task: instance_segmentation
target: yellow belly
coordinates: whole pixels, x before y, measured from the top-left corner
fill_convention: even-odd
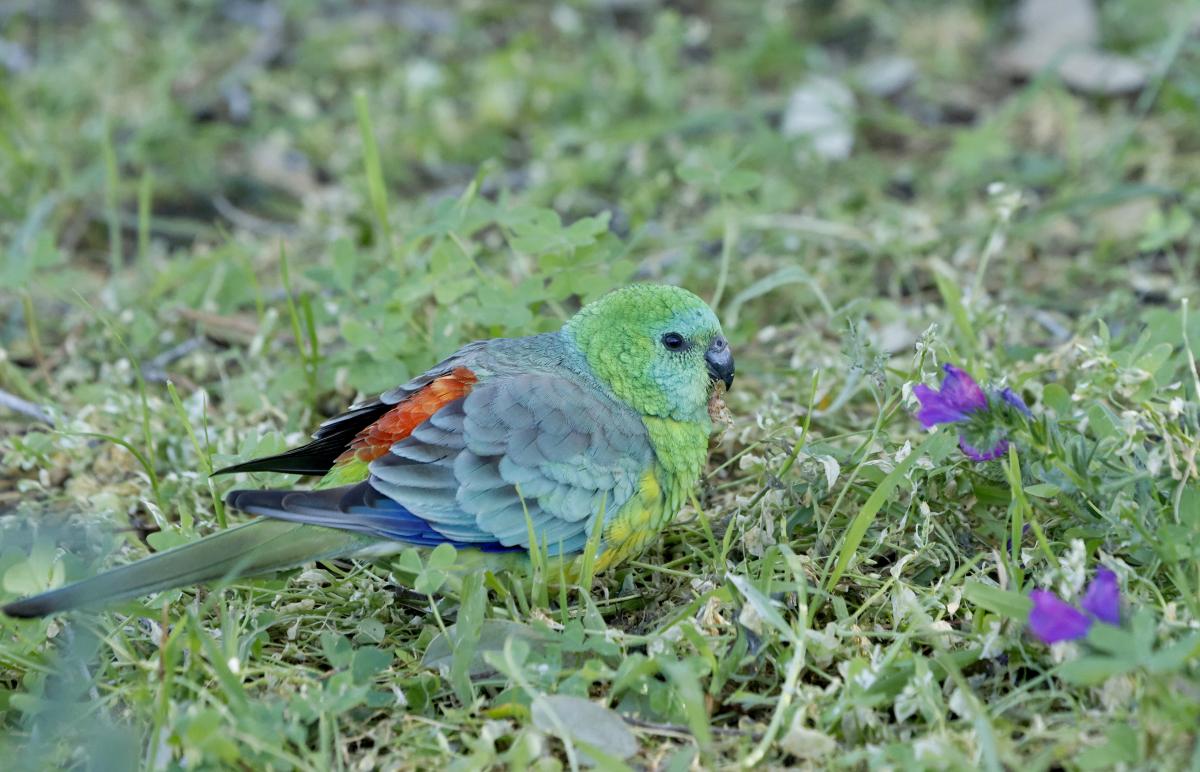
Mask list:
[[[608,522],[600,536],[597,553],[592,562],[592,574],[611,568],[640,554],[672,519],[681,505],[686,486],[663,486],[660,481],[666,474],[657,466],[644,474],[635,493]],[[528,565],[529,553],[486,553],[473,550],[462,550],[455,569],[466,570],[508,570]],[[550,556],[546,565],[548,581],[555,586],[561,577],[571,584],[577,582],[583,574],[590,546],[585,546],[583,554]]]
[[[675,514],[668,511],[666,497],[659,482],[657,469],[651,468],[642,478],[637,492],[608,523],[603,534],[603,550],[596,556],[595,571],[605,570],[641,553]]]
[[[675,513],[669,506],[671,498],[659,483],[660,470],[651,470],[643,476],[635,493],[609,521],[604,528],[592,566],[592,575],[639,555],[668,523]],[[461,550],[450,577],[452,586],[468,572],[487,570],[496,572],[526,568],[529,564],[529,552],[489,553],[468,549]],[[557,586],[561,579],[573,585],[583,576],[589,546],[585,546],[583,554],[550,556],[546,565],[546,579],[551,586]]]

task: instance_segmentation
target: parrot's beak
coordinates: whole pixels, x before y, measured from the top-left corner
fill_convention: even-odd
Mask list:
[[[705,359],[709,375],[713,382],[723,381],[727,389],[731,387],[734,379],[735,367],[733,355],[726,339],[722,336],[717,336],[713,340],[705,353]]]

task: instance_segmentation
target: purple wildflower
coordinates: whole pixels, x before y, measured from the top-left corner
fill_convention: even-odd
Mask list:
[[[964,437],[960,435],[959,442],[959,446],[963,453],[972,460],[978,462],[990,461],[1001,457],[1007,452],[1009,444],[1006,439],[999,440],[990,450],[982,451],[973,447],[968,445]]]
[[[1120,605],[1119,590],[1116,575],[1108,569],[1102,567],[1097,569],[1096,575],[1085,592],[1080,604],[1082,609],[1097,619],[1108,624],[1116,625],[1120,623]]]
[[[913,389],[922,406],[916,415],[926,429],[942,423],[955,423],[968,420],[972,413],[988,409],[988,398],[979,386],[969,374],[954,365],[945,364],[943,368],[946,374],[938,392],[923,384],[918,385]]]
[[[1027,418],[1032,418],[1032,413],[1021,397],[1008,387],[1006,387],[998,392],[998,396],[1004,401],[1015,408]]]
[[[1027,417],[1033,416],[1020,396],[1009,388],[996,391],[989,397],[972,377],[962,369],[947,363],[943,368],[945,375],[938,390],[919,383],[913,390],[922,405],[916,416],[926,429],[941,424],[961,424],[959,447],[965,455],[977,462],[989,461],[1003,456],[1007,452],[1009,443],[1003,414],[1010,408]]]
[[[1033,635],[1046,644],[1080,639],[1086,636],[1095,621],[1113,625],[1120,624],[1120,599],[1116,576],[1111,570],[1101,567],[1087,588],[1081,602],[1082,610],[1064,601],[1051,591],[1035,589],[1030,595],[1033,605],[1028,618],[1028,624]]]
[[[1044,643],[1050,644],[1066,640],[1074,640],[1086,636],[1093,620],[1071,605],[1062,600],[1053,592],[1045,590],[1035,590],[1030,594],[1034,605],[1029,614],[1028,622],[1031,632]]]

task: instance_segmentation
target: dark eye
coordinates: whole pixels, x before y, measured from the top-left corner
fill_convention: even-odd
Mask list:
[[[662,342],[665,348],[671,351],[679,351],[683,349],[685,345],[685,339],[678,333],[670,332],[663,335]]]

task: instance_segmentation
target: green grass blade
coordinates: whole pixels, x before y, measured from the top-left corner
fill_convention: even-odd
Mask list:
[[[363,149],[363,160],[367,183],[369,200],[374,214],[377,228],[376,239],[380,252],[393,260],[397,257],[391,229],[386,188],[378,146],[370,118],[369,106],[366,94],[358,90],[354,95],[354,105],[359,127]]]
[[[925,455],[939,455],[957,443],[956,435],[947,431],[941,431],[928,437],[915,447],[880,483],[851,522],[838,550],[836,563],[823,588],[827,591],[834,587],[850,564],[875,517],[914,464]]]

